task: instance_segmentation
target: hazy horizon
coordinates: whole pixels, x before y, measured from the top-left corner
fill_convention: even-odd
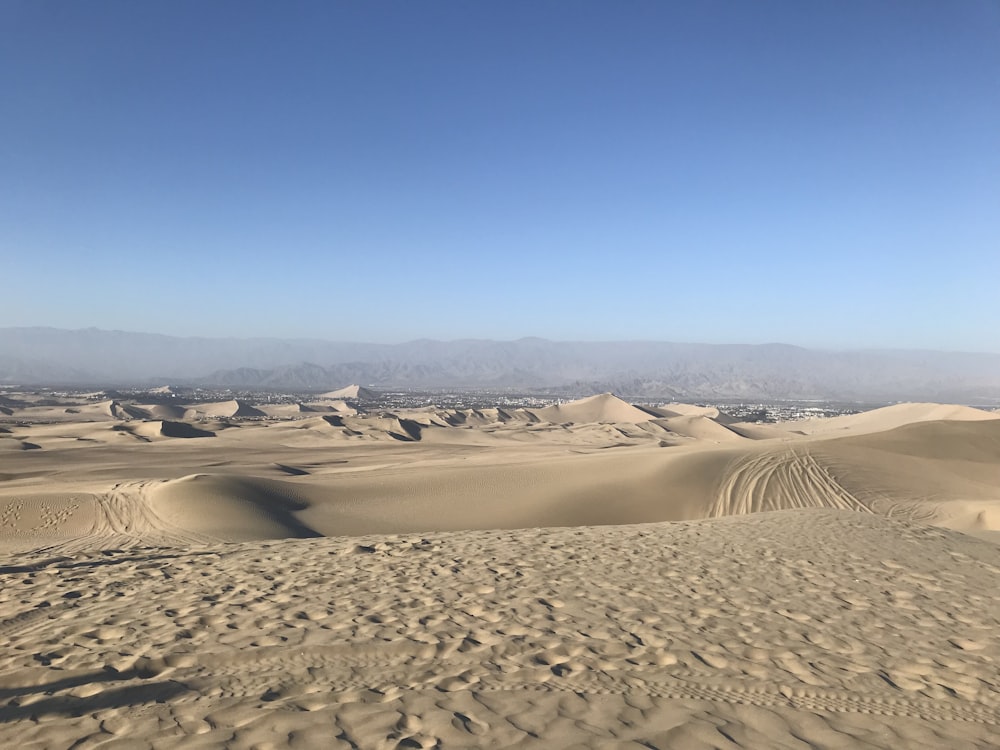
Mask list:
[[[96,3],[7,3],[0,7],[0,78],[6,105],[0,125],[0,251],[6,283],[0,325],[151,331],[176,336],[305,338],[380,342],[468,339],[632,340],[781,343],[819,349],[908,349],[1000,352],[1000,251],[1000,98],[1000,7],[996,3],[662,4],[653,2],[390,5],[155,2],[140,5],[108,0]]]
[[[882,347],[854,346],[833,347],[811,346],[784,341],[699,341],[678,339],[624,338],[589,339],[585,338],[560,339],[530,334],[512,336],[508,338],[491,338],[483,336],[467,336],[452,338],[437,338],[426,336],[395,340],[364,340],[357,338],[344,338],[298,335],[281,336],[247,335],[235,335],[173,334],[160,331],[147,331],[123,328],[102,328],[97,326],[69,327],[38,325],[2,326],[0,330],[33,329],[78,333],[91,331],[105,333],[162,337],[174,339],[191,339],[247,341],[260,340],[303,342],[311,341],[334,344],[367,345],[390,347],[428,342],[443,343],[480,342],[499,343],[515,343],[535,340],[549,343],[566,344],[667,344],[683,346],[740,347],[787,347],[833,353],[864,352],[868,351],[929,352],[963,354],[1000,354],[1000,348],[993,350],[981,349],[960,349],[887,346]]]

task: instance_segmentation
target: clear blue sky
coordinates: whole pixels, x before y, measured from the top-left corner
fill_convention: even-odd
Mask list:
[[[184,335],[285,336],[392,342],[419,338],[630,339],[1000,351],[1000,4],[999,0],[587,2],[205,2],[0,0],[0,324],[114,328]]]

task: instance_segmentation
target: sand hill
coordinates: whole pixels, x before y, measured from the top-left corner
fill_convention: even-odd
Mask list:
[[[652,416],[649,412],[629,404],[610,393],[605,393],[591,397],[530,411],[543,421],[558,423],[641,422],[650,420]]]
[[[378,394],[371,390],[356,384],[353,384],[348,386],[321,394],[319,398],[338,400],[338,399],[357,400],[372,400],[376,398]]]

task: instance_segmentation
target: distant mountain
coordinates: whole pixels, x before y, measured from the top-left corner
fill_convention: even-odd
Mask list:
[[[1000,402],[1000,354],[896,350],[870,351],[821,351],[780,344],[754,345],[717,345],[658,342],[556,342],[532,337],[515,341],[462,340],[449,342],[424,340],[392,345],[301,340],[184,338],[92,329],[0,328],[0,382],[96,385],[154,384],[209,385],[254,389],[329,391],[353,382],[383,388],[504,388],[586,395],[609,390],[626,397],[688,400],[763,399],[924,400],[988,403]]]

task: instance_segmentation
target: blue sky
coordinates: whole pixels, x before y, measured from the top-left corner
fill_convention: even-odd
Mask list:
[[[771,2],[182,2],[0,0],[0,325],[92,326],[183,335],[278,336],[393,342],[421,338],[648,339],[721,343],[782,342],[827,348],[884,347],[1000,351],[1000,3],[996,0]]]

